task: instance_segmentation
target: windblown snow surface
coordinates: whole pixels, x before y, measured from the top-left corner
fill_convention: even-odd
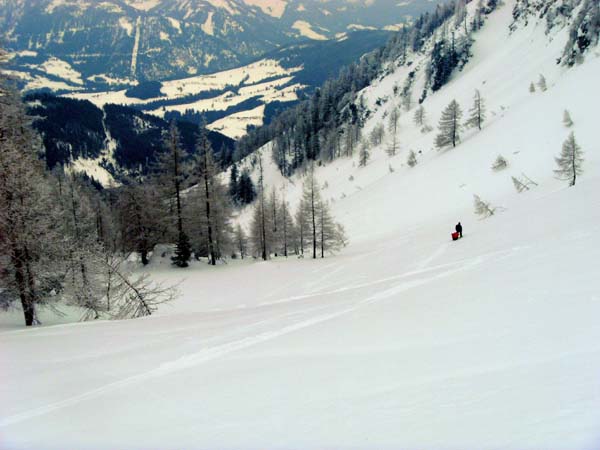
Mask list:
[[[21,329],[18,312],[1,318],[0,448],[7,449],[190,449],[600,449],[600,154],[597,119],[599,54],[590,52],[584,64],[566,70],[554,63],[566,39],[565,31],[546,37],[543,25],[533,23],[508,35],[513,1],[506,1],[476,36],[473,59],[447,86],[424,102],[432,125],[437,123],[441,109],[454,97],[466,108],[477,87],[488,103],[489,119],[483,131],[466,133],[459,148],[444,152],[431,151],[433,134],[422,135],[411,124],[412,112],[403,114],[399,135],[402,150],[392,159],[379,147],[366,168],[357,168],[356,159],[343,159],[317,170],[337,217],[346,227],[351,244],[336,256],[321,260],[276,259],[268,262],[235,262],[212,269],[199,264],[186,271],[174,270],[156,254],[151,269],[155,279],[181,283],[182,297],[146,320],[55,324],[60,319],[47,317],[45,327]],[[585,172],[573,189],[553,177],[554,159],[569,131],[561,123],[564,108],[570,109],[576,136],[585,153]],[[392,85],[405,77],[400,69],[365,91],[367,103],[392,92]],[[491,218],[479,221],[472,211],[473,193],[504,209]],[[515,192],[510,177],[524,172],[540,186],[520,195]],[[291,203],[296,202],[301,181],[297,176],[283,186]],[[528,86],[543,72],[549,89],[530,95]],[[510,161],[507,170],[493,173],[490,167],[499,152]],[[417,167],[410,169],[404,163],[409,149],[422,150]],[[466,234],[459,242],[450,242],[450,232],[460,219]],[[381,121],[386,104],[373,115],[367,128]],[[268,180],[279,188],[281,182],[270,165]]]

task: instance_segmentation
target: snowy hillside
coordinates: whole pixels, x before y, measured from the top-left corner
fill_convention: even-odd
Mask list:
[[[1,316],[0,341],[3,381],[0,387],[0,448],[186,448],[287,449],[298,448],[449,449],[596,449],[600,447],[600,294],[597,262],[600,258],[600,162],[595,113],[599,97],[600,50],[592,47],[582,63],[570,68],[557,64],[569,35],[566,25],[547,32],[545,22],[532,16],[513,25],[514,0],[505,0],[474,35],[471,59],[441,90],[427,96],[423,104],[429,125],[435,129],[442,110],[455,98],[466,112],[477,88],[487,103],[488,117],[481,131],[467,130],[456,148],[438,151],[434,146],[435,130],[425,134],[412,122],[425,71],[425,57],[416,55],[410,67],[390,67],[388,73],[359,94],[370,111],[363,135],[382,123],[387,127],[385,143],[373,147],[368,165],[359,167],[357,154],[317,167],[317,174],[337,219],[344,224],[351,244],[335,257],[319,260],[278,258],[268,262],[236,261],[213,268],[198,263],[187,271],[176,271],[157,251],[150,266],[154,279],[180,283],[181,298],[144,320],[71,324],[47,311],[41,318],[48,326],[19,330],[10,314]],[[584,171],[574,188],[555,178],[555,159],[571,131],[584,151]],[[402,86],[411,70],[415,70],[413,106],[400,117],[397,156],[388,157],[390,108],[401,101],[393,86]],[[266,184],[279,190],[295,208],[300,198],[301,173],[284,180],[271,158],[269,146],[263,149]],[[474,193],[497,207],[495,216],[482,220],[473,213]],[[538,185],[517,194],[511,178],[525,174]],[[463,223],[465,238],[453,243],[449,235],[458,221]],[[509,162],[506,170],[494,171],[490,168],[500,153]],[[542,73],[548,90],[528,90]],[[567,129],[562,120],[566,108],[575,123]],[[409,151],[416,151],[417,166],[406,165]],[[250,209],[241,212],[239,222],[248,225]],[[241,165],[251,169],[253,154]]]

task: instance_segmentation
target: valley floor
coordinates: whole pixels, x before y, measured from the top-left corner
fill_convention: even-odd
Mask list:
[[[150,318],[132,321],[70,324],[1,332],[2,372],[0,426],[1,448],[278,448],[593,449],[600,445],[600,321],[600,280],[596,275],[600,254],[600,182],[596,179],[576,187],[548,191],[486,221],[465,220],[465,238],[457,242],[449,241],[450,217],[376,240],[358,242],[336,257],[317,261],[295,259],[223,266],[212,271],[200,266],[185,272],[154,266],[155,277],[171,281],[182,278],[183,299]]]

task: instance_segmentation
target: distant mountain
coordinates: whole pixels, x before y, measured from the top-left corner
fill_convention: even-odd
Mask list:
[[[99,90],[89,89],[71,92],[63,89],[62,93],[71,97],[90,101],[99,107],[109,104],[128,105],[136,109],[167,119],[182,119],[200,124],[202,115],[214,130],[218,130],[233,138],[238,138],[246,134],[247,127],[259,126],[269,121],[274,114],[293,105],[320,86],[329,78],[337,76],[341,68],[358,60],[362,55],[385,44],[393,33],[386,31],[363,30],[347,33],[336,39],[324,41],[310,41],[291,45],[266,54],[264,58],[244,66],[208,75],[200,75],[161,82],[155,81],[142,82],[132,87],[115,87],[109,90]]]
[[[93,0],[0,0],[0,39],[14,54],[10,67],[24,73],[32,87],[48,87],[55,89],[104,85],[127,85],[136,81],[172,79],[224,70],[246,64],[281,47],[308,40],[338,39],[347,31],[366,29],[395,29],[416,15],[435,6],[436,2],[417,0],[269,0],[108,0],[100,2]]]

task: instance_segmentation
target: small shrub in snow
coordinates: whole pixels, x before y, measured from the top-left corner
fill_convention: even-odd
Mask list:
[[[547,90],[547,85],[545,77],[541,74],[540,73],[538,82],[537,84],[540,90],[543,92]]]
[[[482,218],[486,218],[491,216],[495,214],[496,208],[492,207],[489,203],[481,199],[478,195],[474,195],[474,203],[475,213]]]
[[[389,166],[389,171],[390,173],[394,173],[395,171],[395,170],[391,164]]]
[[[565,109],[563,115],[563,123],[565,127],[569,128],[574,125],[571,117],[569,111]]]
[[[532,82],[531,81],[529,88],[529,92],[531,93],[535,93],[536,91],[535,84]]]
[[[397,146],[397,136],[398,124],[400,116],[400,112],[399,112],[398,108],[394,107],[390,113],[388,127],[389,131],[391,134],[391,141],[388,147],[387,152],[389,156],[393,156],[396,154]]]
[[[369,136],[370,143],[375,147],[381,145],[381,142],[382,144],[385,133],[385,129],[383,125],[384,124],[378,124],[378,125],[374,127]]]
[[[531,186],[535,186],[539,185],[524,174],[522,174],[521,177],[517,177],[513,176],[511,177],[513,182],[513,184],[518,193],[521,193],[527,190],[530,190]]]
[[[352,181],[353,183],[354,179],[353,175],[350,175],[348,179],[351,183]]]
[[[361,146],[359,153],[359,166],[364,168],[367,164],[370,158],[370,153],[367,145],[365,144]]]
[[[412,168],[412,167],[416,166],[418,162],[416,157],[416,153],[412,150],[411,150],[408,156],[407,161],[408,166]]]
[[[498,156],[492,166],[493,171],[500,171],[504,169],[508,166],[508,162],[502,155],[498,155]]]
[[[420,105],[415,111],[413,118],[414,123],[418,126],[420,127],[424,127],[426,122],[426,112],[423,106],[424,105]]]

